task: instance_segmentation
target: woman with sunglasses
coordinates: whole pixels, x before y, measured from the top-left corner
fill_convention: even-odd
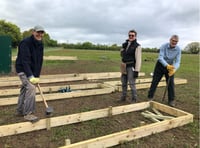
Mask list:
[[[131,96],[132,94],[131,100],[130,98],[131,103],[135,103],[138,99],[137,93],[135,85],[135,82],[141,67],[141,60],[142,50],[140,45],[137,41],[136,39],[137,33],[135,30],[130,30],[128,33],[128,39],[122,45],[122,49],[120,50],[121,56],[121,62],[122,60],[121,67],[121,75],[122,89],[122,93],[121,97],[119,101],[126,101],[127,94],[127,90],[128,82],[131,89]]]

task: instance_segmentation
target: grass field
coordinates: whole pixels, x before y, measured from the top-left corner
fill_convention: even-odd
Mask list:
[[[165,132],[151,136],[140,139],[121,146],[116,146],[116,148],[142,148],[146,147],[155,148],[159,147],[166,148],[177,148],[181,147],[188,148],[199,148],[199,81],[199,55],[182,54],[181,65],[176,73],[175,77],[187,79],[188,83],[184,85],[177,85],[175,89],[176,91],[176,96],[177,108],[188,112],[194,114],[194,122],[190,124]],[[44,50],[46,56],[52,55],[57,56],[75,56],[79,59],[76,61],[44,61],[43,69],[42,74],[54,74],[63,72],[66,73],[78,73],[101,72],[115,72],[119,71],[120,57],[118,51],[84,50],[72,49],[53,48]],[[66,139],[68,134],[74,135],[75,142],[77,139],[76,135],[73,130],[80,128],[81,134],[83,137],[87,139],[86,136],[93,137],[100,135],[104,135],[107,131],[101,131],[109,124],[110,124],[109,128],[112,129],[112,126],[116,126],[111,121],[107,120],[104,121],[100,120],[95,120],[88,123],[82,123],[82,126],[80,127],[76,125],[60,127],[52,129],[51,134],[51,142],[57,146],[63,144],[60,144],[61,140]],[[158,54],[159,53],[150,53],[142,52],[142,63],[141,72],[143,72],[147,75],[144,77],[150,77],[150,73],[153,72],[154,67]],[[143,90],[139,90],[138,94],[142,101],[146,101],[147,89]],[[76,112],[91,110],[90,102],[83,102],[88,105],[81,108],[72,108],[78,111]],[[161,97],[163,94],[163,88],[158,88],[156,92],[157,101],[161,103]],[[99,98],[104,98],[112,99],[113,95],[108,95],[104,96],[99,96]],[[15,56],[17,51],[14,49],[12,55]],[[130,118],[126,118],[125,123]],[[12,140],[12,138],[9,138],[8,142]],[[132,126],[135,123],[131,123]],[[1,143],[1,137],[0,139],[0,145]],[[95,97],[89,98],[94,99]],[[114,94],[116,98],[117,95]],[[7,141],[3,139],[2,141]],[[95,133],[96,135],[92,134]]]

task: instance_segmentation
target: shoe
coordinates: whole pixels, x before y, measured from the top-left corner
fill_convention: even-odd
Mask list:
[[[133,99],[129,102],[132,104],[136,103],[137,101],[137,99]]]
[[[125,102],[126,101],[126,97],[124,96],[121,97],[121,98],[116,101],[119,102]]]
[[[153,98],[148,98],[148,101],[153,101]]]
[[[174,107],[175,107],[175,105],[174,101],[169,101],[168,104],[169,106]]]
[[[153,96],[148,95],[148,101],[153,101]]]
[[[28,114],[24,116],[24,119],[33,123],[34,122],[40,121],[38,120],[40,119],[36,116],[32,114]]]
[[[24,116],[23,113],[17,111],[15,114],[15,116],[19,117],[23,117]]]

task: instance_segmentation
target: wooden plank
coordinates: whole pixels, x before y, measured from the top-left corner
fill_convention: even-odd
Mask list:
[[[152,78],[144,78],[142,79],[136,79],[136,84],[147,83],[151,82],[152,80]],[[103,83],[108,84],[114,86],[120,86],[121,88],[121,81],[106,81]],[[187,83],[187,79],[177,78],[175,78],[174,81],[176,84],[183,84]],[[160,82],[160,83],[163,82],[166,84],[165,79],[166,78],[162,78]]]
[[[117,86],[118,87],[113,86],[113,87],[110,85],[105,85],[110,88],[105,88],[89,90],[83,90],[71,92],[65,93],[56,93],[46,94],[44,95],[47,101],[54,100],[65,99],[69,98],[80,97],[92,95],[96,95],[107,94],[112,93],[116,91],[121,91],[121,87]],[[0,106],[13,105],[17,103],[18,98],[16,97],[7,97],[5,98],[0,98]],[[139,89],[149,88],[150,87],[150,83],[145,83],[143,84],[136,84],[136,88]],[[181,84],[187,82],[184,80],[179,79],[176,81],[175,79],[175,84]],[[41,103],[42,99],[40,95],[36,95],[36,101]],[[164,82],[160,82],[158,86],[158,87],[162,86],[166,86],[166,83]],[[110,84],[110,83],[111,82],[107,83]],[[105,84],[107,84],[106,82]],[[130,88],[129,89],[130,91]]]
[[[115,88],[116,91],[122,91],[121,85],[121,81],[107,81],[103,83],[107,85],[105,86],[113,86],[111,87]],[[136,89],[139,89],[150,88],[151,83],[137,83],[137,80],[136,83]],[[180,79],[175,79],[175,85],[184,84],[188,83],[187,82],[187,81],[186,79],[182,79],[178,78]],[[158,85],[158,87],[166,86],[166,82],[165,81],[161,81]],[[130,87],[128,87],[128,90],[130,90]]]
[[[44,95],[46,100],[48,101],[53,100],[66,99],[78,97],[89,96],[95,95],[108,94],[113,93],[115,90],[112,88],[103,88],[99,89],[85,90],[83,90],[77,91],[65,93],[56,93],[46,94]],[[0,106],[12,105],[17,104],[18,97],[9,97],[5,98],[0,98]],[[36,102],[40,102],[43,101],[40,95],[36,95]]]
[[[178,116],[182,116],[190,114],[179,109],[172,107],[171,107],[167,105],[162,104],[154,101],[151,101],[150,106],[151,104],[151,108],[154,108],[158,110],[166,113],[171,115]],[[191,113],[190,115],[192,115]]]
[[[121,76],[120,72],[108,72],[106,73],[91,73],[73,74],[66,74],[50,75],[44,76],[46,75],[41,75],[40,81],[41,85],[43,83],[48,83],[65,82],[77,81],[86,80],[93,80],[104,79],[115,78],[119,78]],[[21,85],[21,83],[18,77],[3,77],[5,78],[0,78],[0,86],[16,86]],[[138,74],[141,76],[143,76],[146,74],[142,72]]]
[[[52,117],[49,119],[42,119],[35,123],[25,122],[12,124],[8,125],[4,125],[0,126],[0,137],[8,136],[11,135],[15,135],[27,132],[35,131],[43,129],[50,128],[49,126],[54,127],[71,124],[86,121],[101,118],[109,116],[110,108],[109,106],[108,108],[97,110],[85,112],[74,114],[56,117]],[[143,102],[141,103],[133,104],[120,106],[116,107],[112,107],[112,115],[117,115],[121,114],[135,111],[142,110],[151,106],[149,102]],[[51,122],[47,124],[47,122]]]
[[[70,85],[66,85],[56,86],[52,86],[42,87],[42,91],[45,93],[52,92],[59,92],[57,91],[61,88],[65,88],[69,86],[70,86],[70,87],[72,91],[76,90],[85,89],[100,88],[101,87],[101,83],[88,83],[86,84],[80,84],[74,85],[76,84]],[[1,89],[0,92],[0,96],[18,95],[19,95],[20,88],[16,88],[18,89]],[[36,92],[39,93],[38,89],[36,89]]]
[[[40,79],[40,83],[42,84],[43,83],[47,84],[45,83],[49,83],[64,82],[79,81],[81,81],[85,79],[82,77],[74,77],[62,78],[56,77],[53,79]],[[3,87],[8,86],[17,86],[21,85],[21,81],[19,80],[14,80],[12,81],[1,81],[0,85],[1,87],[5,86]]]
[[[104,72],[102,73],[80,73],[64,74],[48,75],[42,75],[40,76],[41,80],[43,79],[47,79],[62,78],[77,77],[83,77],[87,79],[98,79],[103,77],[105,80],[108,76],[108,78],[117,78],[121,76],[120,72]],[[4,76],[6,77],[2,77],[1,76],[0,81],[10,81],[8,80],[12,81],[11,80],[15,81],[17,80],[18,82],[19,78],[18,76],[14,76],[10,77],[8,76]],[[139,74],[144,75],[146,75],[142,72]]]
[[[61,148],[104,148],[113,146],[118,145],[124,141],[129,141],[150,135],[158,133],[178,127],[193,122],[193,116],[190,114],[186,114],[186,115],[178,117],[172,119],[159,122],[131,129],[115,133],[100,137],[87,140],[76,143],[69,145],[58,147]]]
[[[44,56],[44,60],[77,60],[79,59],[75,56]]]
[[[86,84],[72,85],[70,85],[70,86],[72,90],[79,89],[87,89],[91,88],[100,87],[102,86],[101,83],[90,83]],[[0,96],[18,95],[19,93],[19,88],[20,90],[19,86],[17,89],[1,89],[0,92]],[[54,86],[42,87],[42,89],[44,93],[47,92],[53,91],[54,92],[59,90],[59,88],[68,86],[66,85],[62,85],[60,86]],[[153,79],[149,78],[145,78],[141,79],[137,79],[136,82],[137,83],[139,84],[140,83],[152,82],[150,81]],[[115,81],[116,85],[119,85],[117,84],[121,85],[121,82],[119,81]],[[146,86],[146,85],[143,87],[141,85],[141,88],[144,88],[148,87],[150,85]],[[38,89],[37,92],[38,94]]]
[[[44,60],[77,60],[79,59],[75,56],[44,56],[44,58],[43,56]],[[16,56],[13,56],[12,59],[12,61],[15,61],[16,60]]]
[[[77,73],[73,73],[69,74],[63,74],[49,75],[41,75],[40,78],[43,79],[48,79],[58,77],[65,77],[63,78],[68,77],[77,77],[80,75]],[[17,76],[2,76],[4,77],[0,77],[0,81],[14,81],[19,80],[19,77]]]

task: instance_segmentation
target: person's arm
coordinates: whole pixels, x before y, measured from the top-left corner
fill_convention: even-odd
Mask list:
[[[165,51],[167,47],[166,43],[164,46],[163,44],[160,48],[160,50],[158,60],[165,68],[168,64],[164,58],[165,56]]]
[[[181,58],[181,49],[178,47],[179,50],[173,65],[175,68],[176,71],[180,66]]]
[[[136,49],[135,54],[135,58],[136,62],[135,67],[135,71],[139,72],[141,68],[141,64],[142,54],[142,50],[141,46],[138,46]]]
[[[29,77],[33,76],[32,70],[31,69],[31,65],[30,67],[31,63],[31,55],[30,50],[27,44],[28,43],[23,42],[20,46],[19,49],[20,47],[21,56],[20,54],[21,58],[23,67],[25,73],[27,77]]]

